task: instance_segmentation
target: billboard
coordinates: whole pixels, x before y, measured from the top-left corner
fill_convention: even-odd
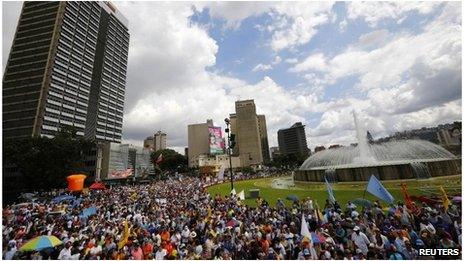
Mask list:
[[[107,179],[121,179],[131,177],[147,177],[150,173],[154,173],[154,168],[153,164],[150,159],[150,150],[145,148],[134,146],[127,144],[121,144],[111,143],[109,153]]]
[[[223,138],[222,137],[221,127],[208,127],[209,136],[209,140],[210,154],[216,155],[217,154],[223,154],[224,152],[225,143]]]

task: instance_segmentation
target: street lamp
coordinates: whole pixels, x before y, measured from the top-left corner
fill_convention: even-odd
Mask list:
[[[232,142],[231,141],[229,126],[230,124],[230,120],[227,118],[225,118],[226,127],[225,131],[227,134],[228,144],[227,151],[229,158],[230,172],[231,190],[231,192],[234,188],[233,181],[232,164],[231,154],[231,150],[233,146]]]

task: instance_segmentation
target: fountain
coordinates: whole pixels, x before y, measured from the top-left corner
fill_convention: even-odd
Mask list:
[[[375,163],[376,159],[372,156],[371,150],[367,140],[366,132],[363,127],[359,124],[357,116],[355,111],[353,110],[352,115],[353,113],[354,122],[356,131],[356,135],[358,142],[359,152],[359,156],[354,158],[353,161],[360,164],[364,164]]]
[[[358,145],[324,150],[318,152],[312,155],[303,163],[295,174],[295,180],[300,181],[315,181],[324,182],[326,176],[329,182],[358,181],[364,181],[369,179],[373,173],[382,180],[425,178],[439,176],[456,175],[460,174],[460,160],[451,153],[439,145],[423,140],[418,139],[396,140],[378,144],[369,144],[367,140],[366,132],[358,120],[358,115],[353,111],[353,115]]]
[[[417,179],[426,179],[431,178],[431,175],[427,167],[427,165],[421,162],[411,162],[410,164],[413,171]]]
[[[326,169],[324,172],[325,179],[330,183],[334,183],[338,182],[336,174],[336,170],[334,169]]]

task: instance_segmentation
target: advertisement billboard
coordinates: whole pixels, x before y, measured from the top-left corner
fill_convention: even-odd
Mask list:
[[[216,155],[217,154],[223,154],[224,152],[225,143],[223,138],[222,137],[221,127],[210,127],[208,128],[209,136],[210,150],[210,154]]]

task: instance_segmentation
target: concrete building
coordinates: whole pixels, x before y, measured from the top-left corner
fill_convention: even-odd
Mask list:
[[[230,167],[229,157],[226,153],[221,155],[199,155],[196,160],[198,161],[198,167],[202,168],[211,173],[208,174],[217,175],[221,168],[223,168],[227,171]],[[232,163],[232,168],[234,169],[242,167],[242,165],[239,157],[235,156],[231,157]],[[201,174],[205,174],[207,173],[203,173]]]
[[[209,118],[206,123],[194,124],[188,125],[188,167],[198,167],[198,156],[202,155],[206,155],[210,153],[209,133],[208,128],[213,126],[213,121]]]
[[[271,147],[270,150],[271,158],[274,159],[278,156],[280,155],[279,147]]]
[[[97,163],[96,180],[104,180],[128,178],[139,178],[146,177],[150,174],[154,174],[154,165],[150,158],[151,149],[139,147],[128,144],[122,144],[106,142],[99,144]]]
[[[158,131],[152,136],[147,137],[144,141],[143,146],[144,148],[148,148],[154,151],[162,150],[167,148],[167,134],[162,132],[163,131]]]
[[[67,126],[75,128],[79,136],[101,141],[121,142],[124,101],[129,43],[128,21],[110,2],[70,1],[46,2],[38,1],[24,2],[3,78],[3,138],[7,139],[40,136],[53,137],[60,128]]]
[[[154,141],[154,137],[152,136],[150,136],[146,138],[143,143],[143,147],[146,148],[153,150],[154,150],[155,146]]]
[[[290,128],[282,129],[278,130],[278,138],[279,150],[281,154],[286,155],[292,154],[296,155],[309,156],[309,151],[307,145],[305,130],[305,126],[300,122],[293,124]]]
[[[154,150],[157,151],[162,150],[167,148],[167,134],[160,131],[159,131],[154,134]]]
[[[259,167],[269,162],[270,160],[267,136],[267,130],[265,116],[256,114],[256,107],[253,100],[246,100],[242,101],[236,101],[235,106],[236,113],[230,115],[231,125],[231,133],[235,135],[236,139],[236,147],[233,151],[234,155],[239,155],[242,166],[250,166]]]
[[[258,125],[260,136],[262,153],[263,157],[263,163],[265,164],[269,164],[270,162],[270,155],[268,139],[267,132],[267,127],[266,122],[265,115],[257,115],[258,119]]]

